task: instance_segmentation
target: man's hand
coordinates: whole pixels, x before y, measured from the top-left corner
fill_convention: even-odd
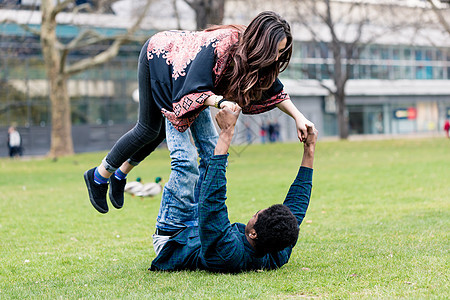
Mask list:
[[[219,139],[214,152],[215,155],[220,155],[227,154],[234,133],[234,129],[238,118],[241,111],[240,106],[236,112],[232,112],[228,107],[225,107],[216,114],[215,118],[219,127],[221,131],[219,135]]]
[[[221,132],[224,131],[234,130],[237,120],[241,111],[240,107],[237,108],[235,112],[234,112],[227,107],[222,108],[224,109],[219,110],[215,117],[216,120],[218,125],[221,130]]]
[[[315,146],[317,141],[318,133],[317,129],[313,126],[306,124],[307,132],[307,136],[304,142],[304,146],[307,147]]]
[[[301,166],[310,168],[312,169],[313,168],[313,164],[315,151],[316,142],[317,142],[318,133],[317,129],[313,126],[306,125],[307,131],[307,136],[305,141],[304,142],[304,148],[302,161]]]
[[[223,109],[227,107],[228,108],[233,112],[236,112],[241,109],[239,105],[237,103],[230,101],[225,101],[221,103],[221,109]]]

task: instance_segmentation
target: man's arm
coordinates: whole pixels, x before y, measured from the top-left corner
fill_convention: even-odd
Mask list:
[[[304,149],[301,166],[313,169],[313,164],[314,158],[315,148],[317,140],[317,136],[318,132],[314,127],[311,127],[307,125],[307,129],[308,137],[305,141],[304,144]]]
[[[313,165],[315,151],[315,147],[317,140],[317,130],[313,127],[307,126],[308,135],[306,141],[304,142],[302,162],[296,178],[291,186],[283,204],[289,207],[292,213],[296,216],[299,226],[302,222],[305,216],[308,207],[311,194],[312,185]]]
[[[226,205],[226,176],[227,154],[233,135],[235,125],[240,112],[234,113],[226,107],[217,113],[216,118],[218,124],[221,129],[218,142],[216,146],[214,155],[211,159],[206,172],[202,183],[199,201],[199,230],[202,247],[202,254],[209,267],[214,270],[232,270],[239,262],[236,258],[239,251],[237,241],[235,237],[232,233]]]
[[[234,131],[237,120],[241,111],[240,107],[235,111],[237,112],[233,112],[226,107],[219,111],[216,115],[216,120],[221,130],[217,144],[213,155],[222,155],[227,154],[234,134]]]

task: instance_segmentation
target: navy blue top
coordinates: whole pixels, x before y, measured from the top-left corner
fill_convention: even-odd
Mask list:
[[[169,239],[151,265],[151,270],[194,270],[199,269],[220,272],[235,272],[266,269],[276,269],[287,263],[290,257],[293,246],[288,247],[276,253],[268,254],[262,257],[256,257],[254,249],[247,240],[245,233],[245,224],[239,223],[230,224],[226,204],[226,168],[228,155],[217,155],[212,157],[203,181],[199,201],[199,226],[186,228],[177,235]],[[297,219],[299,225],[301,224],[308,208],[311,194],[313,169],[301,167],[283,203],[290,209]]]

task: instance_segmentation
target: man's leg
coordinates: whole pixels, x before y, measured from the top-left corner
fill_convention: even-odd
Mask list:
[[[189,226],[196,226],[198,223],[197,202],[194,196],[194,188],[199,176],[197,157],[197,152],[191,141],[189,130],[182,132],[177,131],[170,122],[166,119],[166,139],[171,159],[171,173],[168,181],[165,185],[163,190],[160,209],[157,219],[156,228],[163,231],[174,232]]]
[[[169,233],[174,233],[186,227],[198,225],[198,199],[202,178],[211,157],[213,155],[218,136],[217,132],[212,121],[209,109],[202,111],[190,128],[197,149],[192,145],[189,130],[182,133],[176,130],[170,122],[166,120],[166,139],[172,161],[171,162],[171,173],[168,181],[165,186],[163,191],[160,209],[157,220],[156,225],[157,230],[161,230]],[[170,237],[166,235],[153,234],[153,246],[157,256]],[[200,169],[197,160],[200,155]]]

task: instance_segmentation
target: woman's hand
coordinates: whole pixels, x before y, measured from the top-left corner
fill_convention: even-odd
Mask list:
[[[295,120],[296,124],[298,137],[301,142],[305,142],[307,138],[308,134],[307,133],[307,129],[306,125],[307,125],[314,128],[314,124],[304,117],[304,116],[295,106],[290,99],[281,102],[277,104],[277,107],[282,111],[287,114]]]
[[[302,116],[295,120],[296,122],[297,131],[298,137],[301,142],[305,142],[308,136],[307,130],[307,126],[310,127],[315,128],[314,123],[313,123],[307,119],[302,115],[300,115]]]

